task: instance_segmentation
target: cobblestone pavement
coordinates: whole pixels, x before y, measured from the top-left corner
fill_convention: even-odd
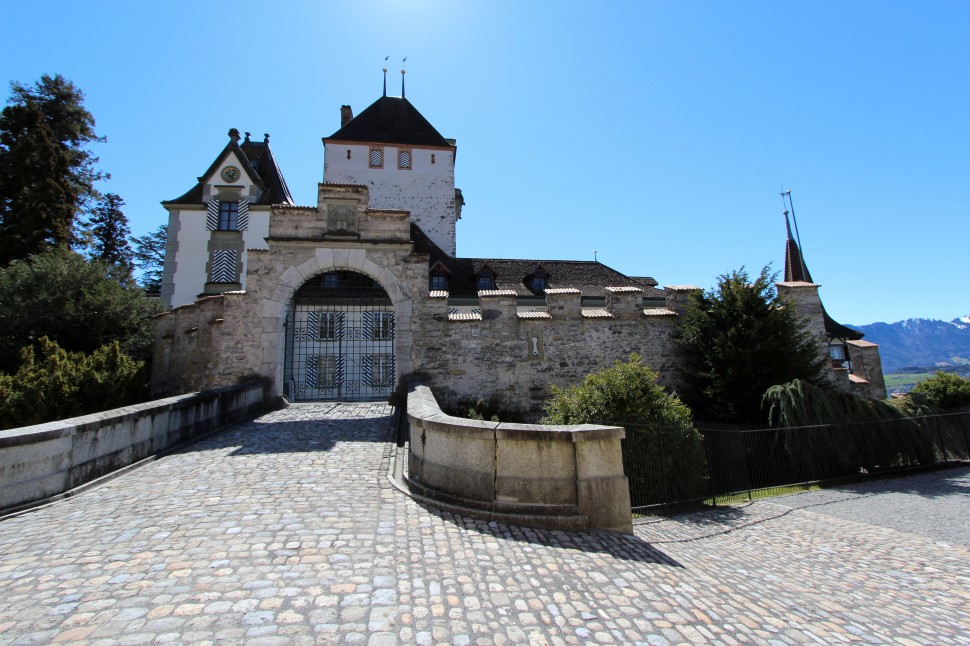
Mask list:
[[[95,644],[189,643],[524,644],[614,643],[619,644],[773,644],[830,643],[970,644],[970,552],[966,547],[767,501],[638,525],[636,537],[531,530],[467,519],[426,509],[395,490],[386,478],[394,447],[384,441],[394,421],[385,405],[296,405],[211,437],[73,498],[0,523],[0,644],[80,642]]]

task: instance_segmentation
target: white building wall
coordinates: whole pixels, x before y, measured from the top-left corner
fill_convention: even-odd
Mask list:
[[[174,307],[194,302],[202,291],[207,278],[205,268],[208,257],[208,242],[210,234],[206,227],[206,213],[205,209],[193,210],[182,209],[172,212],[171,221],[178,221],[177,229],[170,224],[169,232],[175,231],[176,239],[175,255],[174,259],[175,267],[173,276],[174,290],[169,304]]]
[[[440,247],[452,256],[456,255],[456,216],[454,165],[454,151],[440,148],[403,147],[384,145],[383,168],[370,168],[369,153],[372,145],[327,142],[325,150],[324,181],[329,183],[366,185],[370,193],[370,208],[409,210],[413,221]],[[402,147],[411,151],[411,169],[398,169],[398,154]]]

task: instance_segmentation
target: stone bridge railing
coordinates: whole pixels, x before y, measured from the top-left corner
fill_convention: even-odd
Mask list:
[[[259,382],[177,396],[84,416],[32,426],[0,431],[0,515],[58,498],[96,479],[177,445],[242,420],[267,408],[264,385]]]
[[[583,531],[594,528],[632,533],[632,519],[628,483],[623,471],[620,442],[624,435],[624,428],[592,425],[552,426],[490,422],[453,417],[442,413],[429,387],[415,384],[409,392],[407,410],[410,427],[410,446],[407,481],[413,492],[468,514],[530,526],[550,527]]]

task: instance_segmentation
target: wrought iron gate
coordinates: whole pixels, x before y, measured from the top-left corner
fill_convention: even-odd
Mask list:
[[[368,276],[350,271],[334,271],[322,274],[305,283],[295,294],[287,316],[284,376],[285,394],[290,401],[367,401],[387,398],[394,389],[396,374],[394,353],[395,321],[390,299],[382,287]]]

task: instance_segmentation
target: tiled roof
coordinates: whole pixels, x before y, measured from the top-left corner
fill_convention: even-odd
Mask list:
[[[450,148],[454,148],[407,99],[403,98],[385,96],[380,98],[324,141],[338,141],[372,143],[405,144]]]
[[[241,143],[232,138],[203,175],[199,177],[197,184],[187,192],[178,198],[162,202],[165,204],[202,204],[204,192],[203,180],[211,176],[232,151],[243,166],[243,172],[257,185],[263,189],[259,199],[251,204],[256,205],[293,205],[294,203],[285,181],[272,153],[267,139],[262,142],[251,142],[248,138]],[[232,131],[237,139],[238,132]]]
[[[857,347],[862,348],[874,347],[878,347],[878,344],[867,341],[856,339],[847,339],[847,344]]]
[[[786,220],[787,236],[785,252],[785,259],[784,282],[778,284],[794,288],[809,287],[820,287],[813,280],[805,262],[802,252],[792,233],[791,225],[788,219],[788,212],[785,211]],[[863,333],[840,324],[830,317],[822,304],[824,324],[827,335],[833,338],[837,337],[849,340],[857,340],[863,337]]]
[[[866,384],[871,383],[865,379],[854,374],[849,374],[848,377],[851,382],[855,383]]]
[[[647,285],[640,280],[631,278],[597,261],[540,260],[477,258],[457,258],[449,256],[430,240],[416,224],[412,223],[411,232],[415,252],[429,254],[429,267],[440,263],[450,271],[448,286],[451,297],[474,297],[478,296],[477,273],[487,267],[494,274],[496,289],[509,289],[519,297],[541,296],[527,287],[526,279],[541,268],[547,276],[547,289],[578,289],[584,296],[603,297],[605,287],[633,288],[643,290],[645,298],[664,299],[664,291]]]
[[[696,286],[688,285],[665,285],[664,289],[677,292],[686,291],[702,291],[702,288]]]
[[[462,322],[473,321],[481,321],[482,317],[480,313],[476,312],[454,312],[449,314],[448,319],[450,321]]]
[[[517,318],[522,319],[552,319],[551,315],[547,312],[533,311],[526,312],[517,312]]]
[[[674,317],[678,316],[676,312],[665,308],[647,308],[643,310],[644,316],[653,317]]]
[[[556,295],[575,294],[579,294],[583,293],[579,290],[574,288],[548,288],[544,291],[547,295],[551,294]]]
[[[584,318],[613,318],[613,314],[605,309],[583,309],[581,313]]]

